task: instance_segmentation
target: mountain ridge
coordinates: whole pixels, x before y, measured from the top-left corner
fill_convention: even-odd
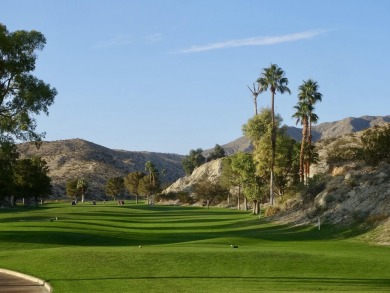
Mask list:
[[[366,115],[359,117],[348,117],[341,120],[330,122],[325,122],[312,126],[313,143],[321,139],[334,138],[347,134],[360,131],[378,125],[382,125],[386,123],[390,123],[390,115],[382,116],[375,116]],[[249,152],[253,149],[252,145],[248,139],[244,136],[239,138],[221,146],[224,148],[227,155],[231,155],[238,151]],[[287,134],[297,141],[301,141],[302,135],[302,129],[298,127],[284,125],[287,127]],[[213,149],[204,150],[204,154],[207,156]]]
[[[67,179],[83,177],[90,181],[90,189],[87,196],[94,197],[104,197],[104,184],[110,177],[127,175],[129,172],[144,171],[146,162],[151,160],[159,171],[166,170],[166,175],[161,178],[164,183],[171,183],[185,175],[181,162],[184,156],[179,154],[142,151],[115,150],[79,138],[44,142],[38,150],[33,142],[22,143],[17,146],[22,157],[40,156],[47,161],[49,168],[49,175],[52,179],[54,197],[58,198],[66,196],[65,188]],[[375,125],[379,125],[390,122],[390,115],[384,116],[370,116],[366,115],[359,118],[350,117],[337,121],[323,123],[313,126],[313,140],[335,137],[362,130]],[[238,151],[248,152],[253,148],[250,142],[246,137],[242,137],[223,145],[228,156]],[[302,129],[289,126],[287,130],[290,136],[299,141]],[[212,149],[208,149],[203,154],[211,153]]]
[[[110,177],[119,176],[124,176],[131,172],[138,171],[144,171],[146,161],[152,161],[160,172],[164,169],[168,171],[161,181],[166,182],[171,182],[184,175],[184,170],[182,169],[181,162],[183,156],[175,154],[169,154],[153,152],[140,152],[120,150],[113,150],[103,146],[81,139],[71,139],[48,142],[43,142],[38,150],[33,142],[18,144],[19,151],[23,157],[40,156],[47,162],[49,169],[49,175],[52,179],[53,193],[55,197],[62,197],[66,196],[65,186],[68,179],[85,177],[90,183],[90,187],[87,196],[94,197],[94,196],[101,197],[104,195],[104,186],[106,182]]]

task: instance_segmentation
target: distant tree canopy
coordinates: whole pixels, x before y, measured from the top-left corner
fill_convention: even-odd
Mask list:
[[[217,182],[212,182],[209,178],[207,171],[200,180],[194,185],[193,190],[197,198],[206,202],[207,209],[210,206],[208,205],[217,203],[228,198],[229,189],[225,187]]]
[[[136,196],[136,202],[138,205],[138,197],[141,193],[140,186],[140,182],[146,175],[146,174],[142,172],[137,171],[135,172],[129,173],[124,179],[124,185],[128,192]]]
[[[259,114],[248,120],[248,121],[243,127],[243,132],[251,141],[254,147],[253,158],[256,168],[256,175],[260,177],[262,182],[269,182],[272,153],[271,143],[272,127],[272,114],[270,110],[266,108],[261,110]],[[277,136],[275,143],[274,172],[273,176],[274,184],[273,192],[278,194],[283,195],[289,181],[295,178],[299,168],[299,148],[300,144],[298,144],[288,136],[284,127],[280,127],[282,119],[279,115],[275,115],[275,132]]]
[[[77,197],[78,193],[77,186],[78,179],[71,179],[66,182],[66,193],[68,197],[73,198]]]
[[[226,156],[225,149],[221,146],[218,144],[216,144],[213,150],[207,158],[208,161],[211,161],[216,159],[225,157]]]
[[[16,145],[11,142],[7,141],[2,141],[0,144],[0,197],[3,197],[7,195],[11,195],[13,188],[13,184],[14,170],[16,162],[19,157],[19,152],[18,154]]]
[[[14,172],[14,186],[16,191],[15,196],[20,198],[23,197],[25,198],[32,197],[36,198],[41,197],[48,197],[51,193],[51,179],[47,175],[49,170],[45,161],[38,157],[34,157],[31,159],[21,159],[17,161]]]
[[[109,178],[107,182],[106,181],[105,190],[106,194],[114,198],[120,196],[124,190],[124,179],[121,177],[111,177],[113,178]]]
[[[194,169],[200,166],[206,162],[206,160],[202,153],[203,153],[203,149],[199,148],[195,150],[190,150],[189,155],[185,156],[182,161],[182,165],[184,169],[186,174],[189,175],[193,172]]]
[[[38,202],[38,197],[45,198],[51,194],[51,180],[48,174],[49,170],[45,161],[38,157],[19,159],[15,146],[11,143],[7,144],[3,143],[0,148],[0,200],[8,198],[11,205],[14,205],[17,198],[35,198],[36,202]]]
[[[35,64],[37,57],[36,51],[42,50],[46,42],[45,37],[40,32],[34,31],[26,31],[22,30],[13,32],[9,32],[4,24],[0,24],[0,138],[11,140],[15,139],[40,141],[45,134],[36,132],[36,123],[34,116],[42,112],[48,115],[48,107],[53,104],[57,91],[49,86],[29,73],[35,71]]]
[[[77,199],[78,196],[81,196],[81,199],[83,203],[85,199],[85,195],[87,192],[89,187],[89,183],[86,179],[82,178],[72,178],[74,179],[69,179],[66,183],[66,193],[68,197]]]

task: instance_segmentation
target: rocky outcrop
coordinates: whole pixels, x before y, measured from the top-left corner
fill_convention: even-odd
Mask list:
[[[283,212],[274,218],[282,223],[307,224],[317,225],[319,219],[323,223],[339,228],[359,225],[363,228],[371,229],[376,228],[367,235],[362,236],[373,242],[383,244],[390,245],[390,228],[390,165],[384,163],[376,168],[372,167],[359,165],[342,167],[338,168],[336,172],[332,172],[327,179],[323,190],[317,194],[313,200],[305,201],[295,201],[291,204],[281,205]]]
[[[220,176],[222,168],[222,159],[219,159],[206,163],[199,167],[194,170],[192,174],[183,177],[179,179],[166,189],[165,188],[164,193],[175,192],[185,191],[190,193],[194,185],[206,175],[211,182],[217,182]]]

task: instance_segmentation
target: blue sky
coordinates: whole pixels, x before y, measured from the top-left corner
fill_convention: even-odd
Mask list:
[[[366,115],[390,115],[390,88],[387,84],[390,70],[390,17],[390,1],[382,0],[273,1],[251,0],[198,0],[194,1],[174,0],[105,1],[99,0],[1,0],[0,22],[6,25],[9,31],[34,29],[43,33],[47,39],[46,47],[39,54],[35,75],[55,87],[59,93],[49,115],[37,117],[39,131],[46,131],[46,140],[81,138],[110,148],[139,151],[150,151],[186,154],[192,149],[200,147],[204,149],[227,143],[241,136],[241,127],[254,113],[252,100],[248,88],[271,63],[277,63],[286,73],[292,94],[277,95],[275,107],[287,125],[296,125],[291,116],[297,100],[298,86],[311,77],[319,83],[323,101],[315,107],[321,123]],[[270,92],[259,95],[259,107],[270,106]]]

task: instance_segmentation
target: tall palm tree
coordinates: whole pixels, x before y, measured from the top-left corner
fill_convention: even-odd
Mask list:
[[[312,124],[316,124],[319,120],[318,116],[314,112],[314,107],[313,105],[317,103],[322,101],[322,93],[318,92],[319,86],[317,82],[310,79],[306,80],[308,81],[303,81],[303,84],[299,88],[299,92],[298,96],[300,101],[305,101],[309,105],[308,112],[308,125],[306,141],[308,149],[311,149],[312,141]],[[306,172],[305,174],[308,179],[310,173],[310,162],[311,162],[310,158],[306,162]]]
[[[300,159],[299,172],[300,182],[303,182],[305,174],[306,174],[305,169],[306,164],[305,163],[305,152],[307,144],[308,129],[309,121],[309,112],[310,112],[309,108],[312,107],[307,103],[306,99],[298,102],[298,104],[294,107],[296,111],[292,116],[293,117],[297,119],[296,124],[300,123],[302,126],[302,138],[300,152]]]
[[[149,181],[150,185],[152,188],[153,192],[155,192],[157,188],[157,181],[158,171],[155,167],[153,163],[151,161],[147,161],[145,164],[145,172],[146,170],[149,174]],[[154,204],[154,201],[153,196],[152,194],[151,204]],[[148,205],[149,203],[149,196],[148,198]]]
[[[288,80],[285,76],[285,72],[279,67],[275,64],[271,64],[270,68],[264,68],[260,78],[256,81],[259,85],[260,93],[268,90],[269,87],[271,94],[271,105],[272,121],[271,144],[271,148],[272,152],[271,156],[270,177],[270,201],[271,207],[274,203],[273,196],[273,189],[274,181],[273,183],[274,171],[275,152],[276,146],[276,137],[274,105],[274,98],[277,91],[282,94],[286,92],[291,93],[290,89],[287,87],[288,83]]]
[[[299,88],[299,100],[306,100],[308,104],[313,106],[315,104],[322,101],[322,95],[319,91],[318,93],[319,86],[317,82],[312,80],[313,79],[308,79],[307,81],[303,81],[303,83]],[[309,116],[308,140],[309,145],[311,145],[312,139],[312,135],[311,130],[312,124],[314,124],[318,122],[318,116],[314,114],[313,113],[314,107],[312,107]]]

